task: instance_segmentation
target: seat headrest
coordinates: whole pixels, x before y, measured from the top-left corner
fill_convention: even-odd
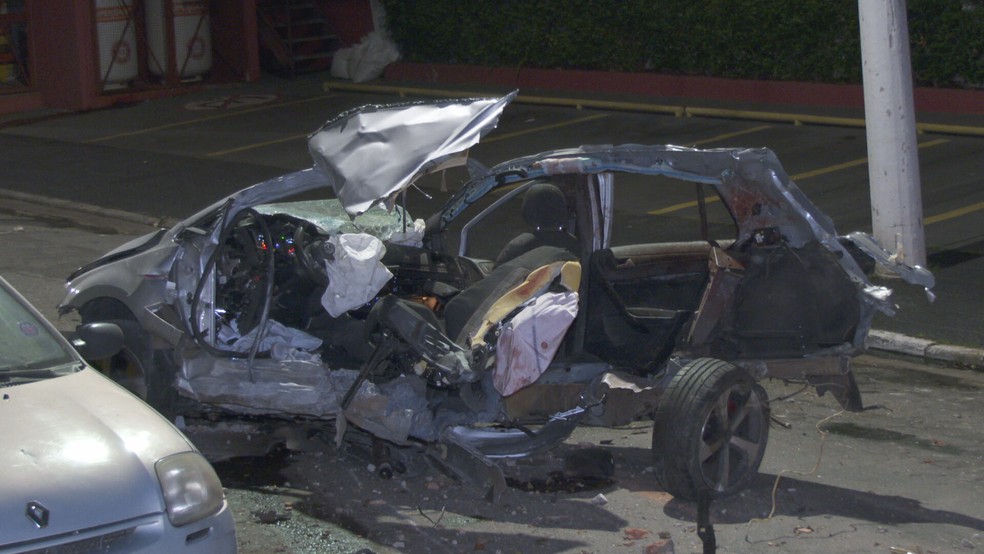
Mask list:
[[[568,222],[569,215],[564,195],[557,186],[547,183],[538,183],[531,186],[524,195],[522,206],[522,214],[525,221],[533,227],[544,230],[556,230],[564,228]]]

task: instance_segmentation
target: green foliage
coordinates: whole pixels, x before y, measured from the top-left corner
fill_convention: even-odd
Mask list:
[[[917,83],[929,86],[952,87],[984,87],[984,0],[908,0],[909,28],[913,69]]]
[[[857,1],[849,0],[383,0],[391,33],[407,61],[482,65],[486,66],[578,69],[716,76],[735,78],[857,83],[862,79]],[[984,86],[984,0],[908,0],[913,70],[917,84],[939,86]]]

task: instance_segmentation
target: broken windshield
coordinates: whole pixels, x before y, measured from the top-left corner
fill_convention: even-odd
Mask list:
[[[338,199],[326,199],[324,200],[308,200],[267,204],[255,207],[258,213],[265,215],[287,215],[313,224],[326,234],[333,235],[348,233],[368,233],[384,241],[388,240],[394,233],[403,232],[410,223],[408,219],[409,215],[403,207],[397,205],[389,211],[380,206],[375,206],[354,218],[349,216]]]

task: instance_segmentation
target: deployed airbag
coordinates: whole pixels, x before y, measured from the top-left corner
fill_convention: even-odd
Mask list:
[[[380,261],[385,253],[385,247],[379,239],[369,234],[343,234],[331,238],[330,242],[334,245],[334,260],[325,263],[329,284],[321,298],[322,305],[333,318],[365,304],[375,297],[393,275]]]
[[[536,381],[548,367],[578,311],[578,293],[566,291],[555,293],[545,293],[535,298],[504,326],[497,343],[496,366],[493,375],[493,384],[500,394],[507,396]]]

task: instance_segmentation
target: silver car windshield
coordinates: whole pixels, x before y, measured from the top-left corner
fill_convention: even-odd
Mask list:
[[[40,378],[54,375],[56,373],[46,374],[47,370],[54,371],[76,361],[75,357],[66,348],[61,340],[52,334],[50,328],[19,300],[12,295],[4,286],[0,286],[0,385],[14,377],[18,376]]]

